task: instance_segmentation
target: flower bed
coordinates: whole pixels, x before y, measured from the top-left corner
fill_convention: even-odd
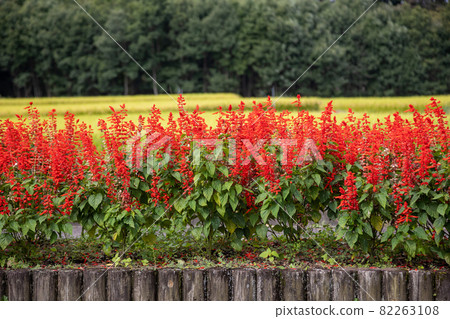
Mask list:
[[[332,101],[318,119],[301,108],[300,95],[294,103],[298,106],[298,113],[277,112],[269,97],[264,105],[255,103],[249,108],[242,103],[235,108],[219,109],[220,116],[215,127],[207,127],[199,109],[189,114],[184,109],[185,101],[181,95],[178,100],[179,118],[169,117],[168,123],[162,124],[159,110],[154,106],[148,117],[140,117],[137,123],[126,120],[125,106],[113,111],[107,121],[99,120],[103,146],[100,150],[93,145],[92,129],[79,122],[70,114],[65,114],[65,128],[57,129],[55,111],[50,112],[48,119],[42,120],[36,108],[28,106],[28,116],[0,122],[0,246],[3,250],[13,243],[26,253],[30,242],[49,240],[54,243],[61,234],[70,232],[71,222],[79,222],[89,237],[101,239],[105,254],[118,249],[117,261],[137,241],[151,246],[160,234],[175,227],[188,227],[194,239],[205,242],[207,251],[211,254],[215,236],[221,236],[228,247],[238,251],[243,249],[243,240],[282,235],[288,242],[297,242],[309,236],[306,225],[311,222],[319,222],[324,214],[337,223],[336,231],[337,239],[344,239],[348,246],[374,257],[381,248],[400,249],[406,258],[424,255],[438,257],[450,263],[449,233],[450,171],[450,131],[445,112],[434,98],[422,113],[410,106],[414,121],[405,120],[398,112],[372,124],[367,116],[355,118],[350,110],[345,121],[338,123],[333,117]]]

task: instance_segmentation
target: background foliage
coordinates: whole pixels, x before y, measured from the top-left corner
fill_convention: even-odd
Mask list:
[[[253,1],[247,0],[117,0],[79,1],[86,9],[142,66],[170,92],[234,92],[246,96],[278,95],[290,85],[373,1],[365,0],[316,1],[306,0]],[[2,43],[0,54],[0,96],[37,96],[107,95],[161,93],[160,89],[98,27],[73,1],[47,0],[6,0],[0,2],[0,36]],[[310,96],[392,96],[397,95],[440,94],[450,92],[450,7],[441,1],[379,1],[302,79],[292,90]]]

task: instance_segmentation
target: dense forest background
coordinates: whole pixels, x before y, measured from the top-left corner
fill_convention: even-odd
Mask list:
[[[374,0],[339,0],[333,1],[303,0],[166,0],[77,0],[168,92],[235,92],[246,96],[279,95],[354,22]],[[72,0],[0,0],[0,96],[61,96],[84,95],[156,94],[163,92]],[[450,93],[450,6],[444,1],[423,1],[380,1],[364,16],[309,70],[290,92],[318,96],[382,96]]]

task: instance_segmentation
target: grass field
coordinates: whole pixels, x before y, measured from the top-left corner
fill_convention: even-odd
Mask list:
[[[121,104],[125,104],[128,111],[130,120],[136,120],[139,115],[146,115],[151,107],[155,105],[161,110],[163,119],[167,119],[170,112],[177,116],[176,95],[137,95],[135,96],[115,96],[81,97],[28,98],[0,98],[0,120],[9,118],[14,120],[16,114],[25,114],[25,108],[31,100],[38,108],[42,115],[46,115],[51,109],[56,109],[59,115],[59,120],[62,121],[62,115],[67,111],[75,114],[77,118],[96,129],[98,118],[106,118],[110,112],[109,105],[117,109]],[[408,109],[410,103],[419,109],[423,109],[425,105],[429,103],[431,96],[391,97],[344,98],[332,98],[302,97],[302,105],[317,117],[331,99],[337,112],[336,117],[338,121],[344,120],[350,107],[358,118],[367,112],[372,120],[381,119],[397,111],[401,112]],[[187,110],[193,110],[198,104],[201,111],[205,111],[203,115],[209,125],[214,126],[217,115],[213,114],[219,106],[225,107],[229,105],[237,106],[242,100],[250,109],[253,101],[264,104],[266,97],[252,98],[244,98],[236,94],[228,93],[219,93],[217,94],[184,94],[187,104]],[[276,108],[281,110],[286,109],[296,111],[295,105],[290,104],[297,98],[293,97],[282,97],[278,101],[276,97],[271,99],[276,102]],[[450,114],[450,95],[433,96],[440,101],[446,112]],[[405,117],[412,118],[411,113],[404,113]]]

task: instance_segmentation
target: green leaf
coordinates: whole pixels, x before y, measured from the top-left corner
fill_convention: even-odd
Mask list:
[[[398,229],[398,233],[408,233],[409,229],[410,229],[410,225],[408,224],[403,224],[399,226]]]
[[[291,203],[288,203],[286,206],[286,210],[289,216],[292,217],[295,215],[296,211],[295,205]]]
[[[131,216],[129,217],[125,220],[125,224],[129,225],[131,228],[135,228],[135,224],[133,219]]]
[[[311,215],[313,222],[317,223],[321,221],[322,216],[319,211],[315,210],[313,211],[312,211]]]
[[[285,200],[289,194],[290,192],[290,188],[284,188],[282,192],[283,200]]]
[[[259,214],[253,213],[252,213],[249,218],[250,222],[252,226],[255,226],[256,224],[259,219]]]
[[[244,228],[245,226],[245,220],[242,214],[240,213],[236,213],[238,214],[234,214],[232,220],[233,218],[233,222],[235,222],[239,227]]]
[[[403,237],[401,236],[400,238],[397,234],[397,236],[393,237],[391,242],[392,250],[394,250],[401,241],[402,239],[403,241]]]
[[[220,196],[218,192],[215,192],[213,196],[215,202],[218,206],[222,206]]]
[[[311,195],[312,200],[316,200],[319,194],[319,187],[313,187],[309,189],[310,197]]]
[[[220,201],[222,206],[225,206],[228,202],[229,197],[229,193],[227,192],[223,193],[222,193],[220,197]]]
[[[364,223],[363,226],[365,233],[369,235],[372,239],[373,238],[373,234],[372,229],[368,223]]]
[[[230,244],[232,248],[238,251],[241,251],[243,246],[242,242],[240,238],[235,237],[233,240]]]
[[[419,226],[414,229],[414,232],[418,238],[426,240],[428,240],[428,237],[425,231],[422,227]]]
[[[198,241],[201,239],[202,232],[202,228],[201,227],[197,227],[193,229],[192,229],[191,233],[195,240]]]
[[[234,196],[230,196],[229,198],[229,202],[234,212],[235,210],[236,212],[236,209],[238,205],[239,202],[235,194]]]
[[[383,234],[380,241],[382,242],[382,243],[386,241],[391,237],[395,230],[396,229],[392,226],[389,226]]]
[[[93,213],[92,216],[94,220],[99,226],[103,227],[105,219],[105,215],[101,213]]]
[[[139,189],[144,192],[147,192],[150,188],[148,184],[143,182],[141,183],[140,184]]]
[[[226,212],[226,210],[224,206],[219,206],[217,207],[216,208],[217,211],[223,218]]]
[[[369,193],[364,193],[359,200],[358,203],[362,203],[369,195]]]
[[[83,211],[85,207],[88,202],[89,201],[85,200],[83,201],[82,201],[78,207],[79,212],[80,211]]]
[[[25,224],[23,224],[22,227],[21,232],[22,230],[22,236],[26,236],[29,230],[28,226]]]
[[[344,228],[345,227],[348,220],[350,216],[346,213],[342,215],[339,218],[338,223],[341,228]]]
[[[2,250],[6,249],[6,247],[13,241],[13,237],[9,234],[7,234],[3,233],[5,234],[0,234],[0,247]]]
[[[177,211],[181,213],[186,207],[187,205],[187,200],[183,198],[180,198],[173,203],[174,207]]]
[[[275,225],[274,224],[273,229],[275,232],[279,232],[279,233],[283,232],[283,227],[280,225]]]
[[[409,206],[413,208],[415,208],[415,204],[418,199],[420,198],[420,194],[415,194],[412,198],[410,203]]]
[[[271,252],[270,248],[267,248],[266,250],[259,255],[259,257],[264,258],[268,258],[271,254],[272,250]]]
[[[271,206],[271,212],[274,217],[277,218],[280,207],[280,205],[278,203],[274,202]]]
[[[195,200],[190,200],[189,202],[189,206],[194,212],[196,209],[196,204],[197,204]]]
[[[213,162],[209,161],[207,162],[206,163],[206,167],[208,172],[210,176],[214,176],[215,170],[215,166]]]
[[[198,204],[203,207],[207,206],[207,201],[205,197],[201,197],[200,199],[199,197]]]
[[[31,219],[28,219],[30,220],[26,220],[28,221],[26,222],[29,229],[33,232],[37,231],[36,230],[36,226],[37,224],[35,220]],[[0,229],[1,231],[1,226]]]
[[[211,224],[214,230],[217,230],[219,227],[221,222],[220,218],[216,215],[214,215],[211,219]]]
[[[231,186],[232,186],[233,182],[232,181],[228,181],[223,184],[223,189],[229,191]]]
[[[155,243],[157,239],[157,236],[153,233],[148,233],[146,234],[142,237],[142,238],[144,242],[145,243],[149,245],[151,245]]]
[[[174,178],[178,181],[180,182],[182,181],[182,177],[180,172],[176,171],[175,171],[171,173]]]
[[[15,221],[14,221],[10,223],[10,228],[15,232],[19,232],[20,230],[20,225]]]
[[[442,230],[445,224],[445,218],[441,216],[438,219],[437,218],[433,224],[433,225],[435,229],[437,234],[439,234]]]
[[[211,186],[203,190],[203,194],[208,202],[211,198],[213,194],[214,190]]]
[[[371,224],[374,228],[376,230],[379,232],[381,232],[383,226],[383,222],[381,217],[378,215],[373,214],[372,216],[371,214],[370,222]]]
[[[66,223],[62,225],[61,229],[63,233],[71,235],[73,231],[73,229],[72,224],[68,223]]]
[[[450,253],[446,253],[444,256],[444,259],[449,266],[450,264]]]
[[[218,192],[220,193],[222,189],[222,185],[220,181],[218,180],[214,180],[212,183],[212,187]]]
[[[367,202],[363,202],[360,206],[363,213],[363,215],[366,219],[367,218],[372,215],[371,214],[373,210],[373,201],[365,201]]]
[[[267,197],[267,193],[262,193],[258,195],[255,200],[255,204],[256,204],[266,199]]]
[[[437,211],[440,215],[445,216],[447,208],[448,208],[448,204],[440,204],[437,209]]]
[[[436,233],[435,236],[434,240],[435,239],[436,246],[437,245],[438,247],[440,243],[444,236],[444,232],[441,231],[440,233]]]
[[[355,244],[356,243],[358,238],[358,234],[357,233],[348,231],[345,236],[345,238],[347,242],[351,249],[352,248],[353,248]]]
[[[236,184],[235,186],[236,192],[238,195],[242,192],[243,188],[240,184]]]
[[[224,166],[219,166],[218,169],[225,177],[228,177],[229,173],[228,168]]]
[[[313,174],[312,177],[316,183],[318,187],[319,185],[320,187],[321,178],[322,177],[318,174]]]
[[[295,186],[293,183],[291,186],[291,191],[296,199],[301,203],[303,203],[303,199],[304,200],[302,195]]]
[[[268,229],[266,225],[262,224],[256,227],[256,232],[257,236],[261,239],[265,239],[266,238]]]
[[[310,178],[307,178],[305,181],[306,187],[307,189],[311,189],[312,185],[314,184],[314,180]]]
[[[233,234],[235,230],[237,227],[235,223],[234,223],[230,220],[226,220],[225,223],[225,225],[230,234]]]
[[[263,223],[266,223],[269,216],[270,216],[271,212],[271,211],[267,209],[268,210],[263,210],[260,212]]]
[[[337,205],[337,201],[334,201],[330,202],[328,206],[332,212],[336,212],[338,204]]]
[[[406,245],[404,246],[407,253],[412,257],[414,257],[416,253],[416,247],[417,249],[416,242],[409,240],[410,241],[406,241]]]
[[[103,199],[103,195],[101,193],[97,193],[89,196],[88,201],[91,207],[95,210],[96,210],[101,203]]]
[[[418,219],[420,223],[420,224],[425,225],[427,223],[428,219],[428,215],[425,213],[421,213],[420,215],[419,213],[419,217]]]
[[[383,193],[377,193],[375,196],[378,201],[379,204],[384,208],[386,208],[387,200],[388,197],[387,194]]]

